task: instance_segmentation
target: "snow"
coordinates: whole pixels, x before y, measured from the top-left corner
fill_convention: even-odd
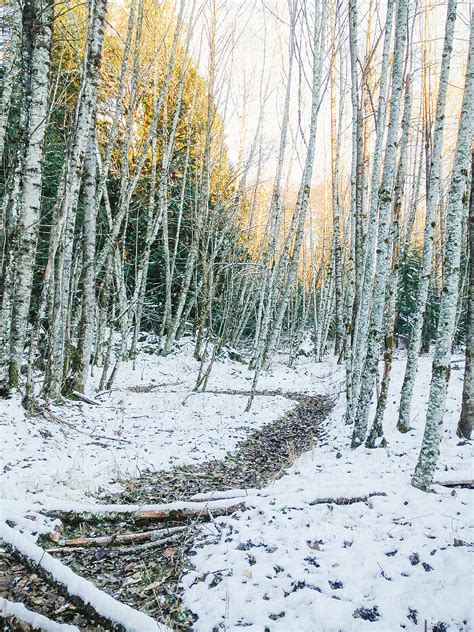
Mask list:
[[[28,610],[23,604],[16,602],[12,602],[1,597],[0,598],[0,612],[3,617],[14,617],[32,626],[33,629],[38,630],[42,630],[46,632],[79,632],[79,630],[76,626],[65,624],[60,624],[55,622],[40,614]]]
[[[122,364],[113,391],[96,398],[100,405],[92,405],[82,402],[70,402],[61,407],[48,404],[48,408],[57,420],[64,420],[68,425],[38,417],[27,417],[18,397],[0,401],[0,432],[3,444],[2,459],[3,474],[0,493],[2,497],[34,500],[40,498],[85,501],[102,488],[112,491],[118,489],[113,483],[135,476],[146,470],[156,470],[221,458],[251,432],[260,426],[276,419],[295,404],[283,396],[274,397],[256,396],[251,412],[245,412],[247,397],[243,395],[193,392],[199,363],[192,358],[192,350],[188,343],[177,353],[167,357],[143,353],[139,357],[134,371],[131,362]],[[307,363],[288,373],[283,364],[279,364],[261,379],[259,389],[280,387],[283,391],[315,392],[316,387],[327,388],[327,383],[319,376],[327,374],[329,368]],[[223,360],[214,365],[208,391],[250,390],[253,375],[244,364]],[[93,377],[97,383],[100,375]]]
[[[156,622],[148,616],[135,610],[129,606],[118,601],[109,595],[99,590],[89,581],[77,575],[69,568],[53,557],[18,531],[10,527],[5,523],[0,523],[0,536],[3,541],[22,553],[62,584],[66,586],[69,593],[79,597],[82,601],[91,605],[96,612],[110,620],[123,626],[129,632],[171,632],[170,628]]]
[[[184,577],[185,603],[199,617],[194,627],[197,632],[213,630],[293,631],[304,632],[372,629],[379,631],[432,629],[436,623],[443,622],[452,630],[474,630],[472,601],[472,546],[465,546],[474,541],[474,519],[470,489],[453,490],[437,485],[434,493],[427,494],[409,486],[419,450],[430,376],[430,358],[421,358],[414,403],[414,431],[402,436],[395,428],[398,397],[403,377],[404,360],[396,359],[385,424],[388,448],[350,450],[351,429],[343,421],[344,401],[341,396],[326,424],[328,434],[320,445],[297,461],[288,474],[264,489],[267,495],[247,500],[247,509],[237,515],[217,520],[212,537],[203,532],[203,542],[196,546],[191,559],[195,569]],[[454,362],[446,412],[444,439],[436,480],[472,479],[472,446],[457,439],[454,432],[460,409],[462,382],[462,364]],[[346,506],[331,504],[309,505],[316,498],[364,496],[371,492],[386,492],[386,496]],[[357,618],[357,611],[364,615],[373,614],[374,621]]]
[[[142,511],[181,511],[189,509],[200,511],[210,511],[228,508],[240,501],[247,500],[253,497],[253,495],[242,495],[236,498],[232,497],[213,500],[211,495],[209,499],[197,500],[190,502],[177,501],[169,503],[149,504],[136,505],[130,504],[108,504],[74,503],[67,501],[48,500],[47,511],[52,512],[70,512],[100,514],[123,513],[132,513]],[[20,501],[8,500],[5,503],[7,507],[12,510],[10,515],[2,510],[0,514],[1,519],[17,520],[17,514],[27,507],[35,507],[41,510],[42,504],[34,505]],[[47,533],[50,531],[46,526],[40,527],[37,532]]]
[[[183,579],[185,604],[198,616],[195,631],[234,630],[298,632],[425,630],[442,621],[450,631],[474,630],[474,618],[471,604],[474,521],[472,490],[447,488],[437,484],[429,495],[409,485],[420,448],[432,365],[428,357],[421,357],[412,411],[414,430],[402,436],[396,429],[397,411],[405,362],[402,357],[395,358],[385,420],[386,448],[350,450],[351,428],[344,424],[344,371],[333,359],[318,364],[311,358],[300,357],[290,370],[280,356],[269,371],[262,375],[258,390],[331,395],[337,401],[325,424],[326,431],[314,449],[297,460],[287,474],[264,489],[200,494],[192,502],[215,507],[233,504],[232,495],[243,497],[246,509],[204,527],[191,557],[193,568]],[[121,481],[140,472],[220,458],[250,432],[274,420],[296,404],[285,395],[257,395],[251,413],[244,413],[247,396],[223,391],[249,391],[253,374],[241,363],[223,359],[215,363],[206,394],[193,392],[198,366],[187,343],[177,352],[166,358],[141,352],[135,371],[130,363],[122,365],[112,392],[101,394],[87,393],[100,403],[71,402],[60,408],[46,403],[54,416],[67,422],[67,426],[48,419],[26,417],[18,398],[0,401],[0,430],[3,441],[2,516],[17,525],[16,535],[35,547],[33,539],[54,527],[54,521],[40,514],[42,509],[98,511],[98,489],[115,490]],[[459,356],[453,360],[437,480],[473,479],[472,443],[459,440],[454,434],[460,410],[464,361]],[[315,499],[365,496],[373,491],[387,494],[349,505],[311,504]],[[129,510],[150,508],[130,505]]]

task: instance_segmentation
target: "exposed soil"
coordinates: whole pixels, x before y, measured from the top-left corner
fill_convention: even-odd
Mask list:
[[[143,473],[141,477],[123,482],[124,490],[116,495],[101,495],[101,502],[142,504],[184,500],[195,494],[237,488],[260,488],[282,475],[295,458],[309,449],[323,437],[324,431],[321,425],[332,405],[328,397],[289,394],[264,391],[261,395],[285,395],[300,402],[293,410],[277,421],[266,425],[252,434],[223,459],[174,469]],[[194,616],[184,608],[181,599],[180,578],[190,568],[193,547],[199,546],[197,524],[204,522],[202,518],[185,523],[187,528],[169,542],[159,547],[135,551],[120,551],[112,546],[54,553],[78,574],[91,580],[96,586],[120,600],[179,631],[192,630]],[[0,594],[13,601],[20,601],[32,610],[39,612],[59,622],[74,624],[82,630],[108,630],[87,617],[33,573],[24,568],[11,554],[0,557]],[[67,537],[92,537],[115,533],[124,533],[144,530],[128,520],[119,523],[101,520],[92,523],[64,524],[62,536]],[[30,630],[31,628],[11,620],[4,620],[0,618],[3,630]],[[151,521],[145,529],[161,528],[174,523],[155,525]],[[45,538],[41,543],[46,549],[55,545]]]

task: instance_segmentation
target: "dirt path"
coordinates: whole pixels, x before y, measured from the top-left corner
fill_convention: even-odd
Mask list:
[[[238,445],[235,452],[228,454],[224,459],[168,470],[144,473],[141,477],[127,481],[123,492],[116,495],[100,495],[101,502],[138,504],[168,502],[186,499],[195,494],[227,489],[260,488],[282,475],[287,467],[302,453],[312,448],[324,433],[322,423],[331,407],[331,401],[325,397],[293,394],[290,398],[299,402],[295,408],[277,421],[263,426]],[[189,568],[197,533],[196,528],[203,520],[187,520],[186,528],[162,546],[125,552],[106,546],[54,553],[80,575],[89,579],[98,587],[120,600],[179,631],[192,630],[193,616],[182,604],[179,583],[184,572]],[[35,574],[28,571],[10,555],[4,555],[0,560],[0,593],[13,601],[21,601],[28,607],[61,622],[76,624],[81,630],[102,630],[106,629],[86,618],[72,605],[46,585]],[[92,523],[64,524],[64,537],[92,537],[131,532],[143,529],[130,520],[119,523],[98,521]],[[10,620],[2,622],[3,630],[30,630]],[[288,395],[279,391],[262,392],[267,396]],[[54,545],[50,541],[44,540],[40,543],[47,549]],[[172,521],[159,526],[176,526]],[[146,529],[154,529],[151,522]]]

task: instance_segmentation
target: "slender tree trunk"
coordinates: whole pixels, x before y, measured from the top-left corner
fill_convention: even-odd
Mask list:
[[[79,328],[79,333],[73,369],[73,389],[80,392],[85,392],[91,361],[95,324],[95,258],[96,236],[97,162],[95,116],[92,116],[90,134],[84,165],[84,204],[83,249],[82,302],[82,310]]]
[[[339,178],[340,132],[337,128],[336,70],[336,35],[335,0],[332,0],[330,13],[331,39],[330,93],[331,123],[331,162],[332,166],[331,173],[333,218],[333,247],[335,290],[334,300],[335,304],[335,320],[334,324],[335,334],[335,354],[339,355],[342,345],[342,336],[343,332],[342,325],[343,316],[342,303],[342,285],[341,252],[340,219]],[[339,108],[342,110],[342,98]]]
[[[377,252],[377,263],[375,275],[373,294],[373,303],[370,315],[368,331],[367,352],[362,378],[356,414],[354,421],[354,429],[352,441],[352,447],[357,447],[364,442],[367,429],[369,413],[378,366],[385,301],[385,295],[389,266],[389,254],[388,243],[390,212],[392,203],[397,151],[397,140],[399,125],[401,97],[403,86],[403,63],[407,33],[407,0],[398,0],[394,53],[392,73],[392,90],[389,120],[382,180],[378,195],[379,218],[378,223]]]
[[[467,187],[469,182],[471,149],[474,127],[474,20],[471,15],[471,27],[468,58],[463,101],[448,199],[447,233],[445,241],[443,287],[441,298],[438,328],[424,435],[418,461],[412,480],[412,485],[425,491],[429,490],[437,464],[450,372],[451,351],[454,335],[459,278],[463,220],[468,204],[468,196]]]
[[[401,210],[404,194],[406,169],[408,152],[408,144],[411,121],[411,77],[407,74],[404,110],[402,122],[402,137],[400,143],[400,154],[394,193],[394,203],[392,227],[390,238],[391,258],[391,268],[386,293],[386,303],[384,333],[384,371],[377,403],[376,412],[372,427],[366,442],[367,447],[375,448],[375,442],[383,436],[383,420],[389,389],[394,350],[395,326],[397,307],[397,297],[400,257],[400,232]]]
[[[3,10],[9,12],[7,19],[8,21],[7,26],[9,37],[8,47],[3,69],[2,84],[2,93],[0,99],[0,166],[3,159],[6,132],[12,96],[15,80],[17,76],[17,69],[20,50],[20,42],[22,15],[22,9],[20,0],[9,0]]]
[[[457,430],[457,435],[470,440],[474,424],[474,153],[471,156],[471,182],[470,205],[468,224],[469,254],[469,269],[467,311],[466,354],[465,370],[463,392],[462,408]]]
[[[421,344],[423,327],[427,304],[432,269],[435,228],[436,206],[439,194],[439,186],[441,174],[441,164],[446,101],[449,77],[449,72],[455,25],[457,0],[449,0],[447,14],[444,43],[441,65],[433,140],[427,193],[422,270],[417,295],[417,300],[408,349],[407,361],[401,395],[397,428],[402,432],[407,432],[410,428],[411,406],[414,385]]]
[[[65,168],[64,187],[59,189],[59,210],[58,225],[54,229],[61,232],[54,290],[55,295],[49,339],[49,361],[45,391],[50,396],[56,399],[60,396],[63,384],[66,347],[66,328],[68,307],[70,298],[71,271],[77,206],[82,175],[84,157],[90,134],[91,119],[96,108],[97,90],[102,54],[107,6],[107,0],[96,0],[91,5],[89,28],[82,79],[71,142],[68,149]]]
[[[10,386],[15,387],[19,385],[20,370],[24,349],[32,287],[40,214],[44,156],[44,142],[48,109],[48,98],[50,67],[50,52],[53,18],[53,0],[26,1],[23,12],[23,66],[25,120],[24,139],[21,143],[18,174],[20,181],[17,201],[19,217],[18,228],[18,243],[15,257],[10,260],[10,264],[15,266],[11,321],[9,381]]]
[[[362,374],[364,366],[369,323],[370,305],[373,291],[377,236],[379,228],[377,224],[377,214],[379,210],[379,191],[381,184],[382,165],[384,157],[383,153],[389,76],[389,64],[393,24],[394,0],[389,0],[388,4],[385,28],[376,123],[372,171],[370,182],[370,194],[368,218],[367,222],[369,227],[365,244],[363,267],[360,263],[360,258],[355,251],[354,274],[360,282],[354,282],[356,297],[353,312],[351,365],[348,378],[349,390],[347,422],[352,424],[357,408]],[[357,217],[360,213],[358,208],[363,182],[357,175],[357,167],[359,160],[357,150],[362,146],[361,133],[361,122],[357,118],[360,109],[357,105],[357,97],[353,94],[353,123],[356,127],[356,132],[353,132],[353,140],[356,144],[353,157],[355,173],[353,199],[354,229],[357,233]],[[352,54],[351,66],[357,65],[356,52],[356,43],[351,46],[355,50]],[[353,68],[353,84],[357,76]],[[353,15],[351,24],[357,19]],[[357,250],[356,242],[353,249]],[[355,39],[356,33],[351,38]]]

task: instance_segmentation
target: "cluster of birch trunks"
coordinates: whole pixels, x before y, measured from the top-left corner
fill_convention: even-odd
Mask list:
[[[353,425],[353,447],[383,445],[383,423],[400,309],[400,268],[415,246],[421,253],[421,268],[416,282],[398,424],[400,432],[410,431],[413,392],[430,288],[439,286],[438,330],[434,339],[432,378],[424,438],[412,484],[428,490],[436,469],[454,338],[462,327],[466,344],[465,386],[458,435],[470,438],[473,420],[473,257],[472,157],[474,72],[472,16],[455,0],[440,8],[425,0],[389,0],[385,3],[332,0],[290,0],[278,27],[284,29],[283,74],[273,176],[264,177],[268,152],[264,142],[271,88],[265,63],[255,86],[259,115],[235,165],[228,157],[225,128],[236,106],[231,81],[236,43],[248,23],[215,0],[176,1],[132,0],[128,3],[37,0],[9,0],[2,10],[0,129],[1,182],[0,387],[4,396],[19,388],[28,407],[39,396],[54,399],[87,391],[92,370],[100,374],[99,389],[111,388],[122,361],[136,358],[142,330],[153,331],[165,356],[186,331],[194,334],[196,358],[202,362],[195,388],[205,388],[216,356],[226,347],[247,352],[254,375],[249,409],[261,375],[277,351],[285,349],[291,366],[309,332],[316,361],[333,352],[346,367],[347,423]],[[295,193],[289,194],[288,174],[293,168],[296,135],[300,170]],[[430,42],[431,28],[441,19],[444,31],[441,47]],[[314,180],[324,180],[325,195],[314,201]],[[329,129],[330,155],[322,150],[321,136]],[[268,24],[276,16],[264,5]],[[370,404],[377,402],[374,419]]]

